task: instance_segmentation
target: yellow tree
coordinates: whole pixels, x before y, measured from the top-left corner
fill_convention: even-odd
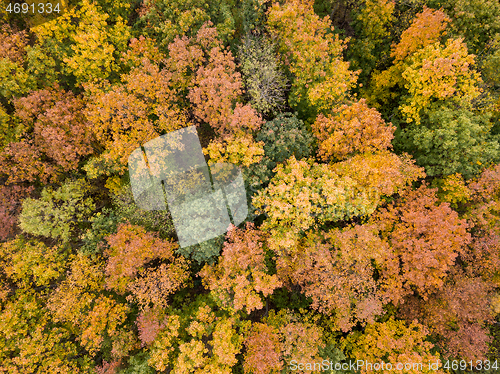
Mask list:
[[[442,365],[439,354],[432,354],[433,344],[425,340],[430,332],[422,325],[415,321],[408,325],[403,321],[395,320],[392,316],[388,321],[374,323],[367,326],[362,334],[358,332],[347,337],[343,344],[354,359],[359,360],[363,363],[360,370],[363,374],[375,371],[385,374],[389,374],[396,370],[409,374],[432,373],[445,374]]]
[[[54,319],[47,307],[47,298],[51,291],[64,276],[72,257],[59,246],[48,246],[41,242],[19,238],[0,244],[0,272],[2,279],[2,285],[0,293],[0,326],[2,333],[0,340],[0,359],[3,372],[14,373],[37,373],[42,366],[47,372],[60,373],[65,372],[88,373],[92,366],[91,358],[82,351],[71,330]]]
[[[280,45],[280,51],[287,67],[293,78],[289,101],[291,106],[297,109],[307,117],[313,116],[318,112],[326,112],[348,97],[350,89],[356,84],[357,72],[349,71],[349,62],[343,61],[342,53],[345,48],[345,44],[338,36],[331,33],[331,24],[327,17],[322,19],[314,13],[312,0],[291,0],[282,4],[274,3],[268,13],[267,25],[271,34],[278,38]]]
[[[365,99],[361,100],[350,105],[343,105],[332,110],[331,114],[325,116],[319,115],[312,126],[314,134],[319,141],[319,145],[318,156],[325,161],[334,160],[343,160],[352,155],[358,153],[372,152],[392,148],[391,142],[395,128],[390,123],[386,124],[381,115],[376,109],[369,108]]]
[[[329,165],[315,163],[312,159],[297,161],[293,155],[285,164],[278,164],[275,170],[276,174],[265,189],[259,191],[252,202],[259,211],[267,216],[261,228],[271,234],[269,241],[271,249],[292,248],[296,245],[296,241],[305,231],[330,221],[340,221],[372,214],[381,202],[383,196],[390,196],[408,184],[424,175],[421,168],[416,167],[407,155],[398,156],[387,151],[375,153],[359,154],[345,161]]]
[[[382,71],[374,71],[370,86],[367,91],[370,103],[374,105],[381,104],[389,104],[389,102],[399,96],[399,92],[394,92],[394,87],[404,88],[404,82],[401,75],[405,67],[403,63],[404,60],[418,50],[439,41],[444,34],[447,24],[450,20],[444,12],[424,7],[423,11],[416,15],[409,28],[402,32],[400,42],[391,46],[391,55],[394,59],[394,63],[389,69]]]
[[[415,52],[407,61],[407,65],[402,74],[408,93],[399,108],[403,117],[409,122],[415,122],[418,126],[422,113],[435,105],[442,105],[444,102],[467,109],[471,107],[471,102],[481,94],[480,86],[481,81],[480,74],[473,69],[474,55],[469,54],[465,43],[460,39],[449,39],[444,46],[437,42],[429,45]]]
[[[39,65],[32,71],[42,79],[45,73],[50,74],[49,70],[54,68],[51,64],[59,66],[65,80],[72,76],[77,85],[96,79],[107,78],[120,70],[119,59],[120,52],[126,49],[127,43],[131,36],[130,28],[121,17],[117,16],[115,22],[108,22],[109,15],[105,13],[94,3],[84,0],[80,6],[70,8],[59,17],[34,27],[33,30],[38,39],[32,53],[33,61],[38,61]]]
[[[114,358],[119,359],[125,356],[136,347],[138,342],[134,333],[124,326],[131,311],[130,305],[117,301],[112,295],[103,293],[105,282],[103,261],[99,258],[94,258],[78,255],[71,262],[69,274],[49,296],[47,306],[54,321],[65,325],[72,334],[76,335],[80,344],[94,357],[100,352],[106,351],[111,353]]]

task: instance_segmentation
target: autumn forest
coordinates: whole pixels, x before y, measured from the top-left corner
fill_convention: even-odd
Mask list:
[[[0,373],[185,374],[384,373],[494,373],[500,370],[500,2],[496,0],[62,0],[58,17],[29,16],[20,0],[0,0]],[[226,162],[240,167],[249,211],[245,220],[217,237],[182,247],[169,209],[147,210],[138,206],[131,190],[130,153],[157,137],[194,125],[208,166]],[[40,0],[25,0],[35,8]]]

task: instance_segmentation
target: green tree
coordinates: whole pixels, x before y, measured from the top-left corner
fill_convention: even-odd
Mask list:
[[[256,142],[263,142],[263,148],[264,154],[260,162],[250,166],[245,172],[249,184],[254,188],[267,185],[270,179],[274,174],[274,170],[277,165],[284,162],[293,155],[298,160],[309,157],[313,154],[314,144],[314,139],[311,133],[307,129],[303,121],[299,119],[292,113],[281,113],[271,120],[266,122],[257,134],[255,138]]]
[[[62,186],[55,190],[49,187],[45,187],[42,191],[39,199],[28,198],[24,200],[19,220],[21,229],[27,233],[60,240],[67,242],[74,240],[78,227],[85,223],[90,217],[95,209],[95,204],[90,194],[90,189],[86,180],[81,179],[79,180],[68,180]]]
[[[488,45],[500,32],[500,6],[498,2],[490,0],[473,0],[469,1],[459,0],[455,1],[447,0],[432,0],[428,2],[429,6],[436,8],[442,7],[443,11],[451,18],[450,29],[450,34],[456,37],[463,37],[471,53],[476,55],[480,55],[487,51]]]
[[[397,149],[406,151],[413,155],[418,165],[425,167],[426,174],[432,177],[437,177],[460,173],[467,179],[471,178],[481,172],[485,166],[500,160],[500,148],[498,136],[494,136],[490,132],[492,126],[489,113],[477,114],[468,110],[443,107],[428,112],[420,125],[411,125],[401,132],[397,141]]]
[[[390,45],[387,41],[390,37],[391,27],[394,22],[395,14],[394,15],[395,1],[387,0],[366,0],[360,8],[353,11],[353,18],[352,25],[356,33],[356,37],[350,40],[347,52],[354,69],[361,69],[360,76],[360,80],[365,83],[373,70],[381,61],[387,59]]]

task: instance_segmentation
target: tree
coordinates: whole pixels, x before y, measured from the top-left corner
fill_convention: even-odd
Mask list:
[[[349,336],[344,340],[344,344],[353,358],[364,363],[360,370],[362,374],[376,370],[385,374],[397,370],[402,370],[406,373],[446,373],[440,369],[442,365],[438,355],[432,353],[433,344],[427,341],[428,330],[417,321],[407,324],[403,321],[395,320],[392,316],[388,321],[369,324],[362,334],[358,332]],[[431,368],[431,364],[436,365]],[[382,363],[386,364],[381,367]]]
[[[106,287],[120,293],[130,292],[129,301],[135,301],[143,308],[152,305],[152,307],[166,307],[168,300],[168,296],[178,290],[187,282],[189,277],[188,268],[189,262],[183,257],[174,257],[174,250],[179,246],[172,241],[162,240],[153,234],[147,233],[143,227],[127,224],[121,224],[116,234],[110,235],[107,239],[109,246],[104,252],[108,259],[105,271],[106,275]],[[145,266],[156,258],[163,262],[155,268]]]
[[[381,109],[380,104],[384,105],[384,111],[390,112],[389,108],[392,101],[398,102],[405,90],[405,83],[402,74],[406,66],[405,61],[416,52],[438,41],[443,37],[449,19],[443,11],[430,9],[424,6],[423,11],[415,15],[409,27],[402,32],[400,40],[397,44],[393,43],[391,47],[391,55],[394,59],[394,64],[387,69],[382,71],[375,70],[372,75],[370,85],[366,91],[371,104]]]
[[[63,276],[69,257],[59,246],[49,247],[41,242],[34,240],[27,240],[21,237],[17,238],[1,244],[1,271],[12,285],[16,285],[10,291],[14,291],[19,288],[27,290],[33,287],[39,287],[44,291],[52,284]],[[39,292],[41,295],[46,292]]]
[[[496,67],[500,60],[500,32],[495,37],[489,44],[488,54],[482,59],[481,64],[481,71],[482,77],[485,82],[488,86],[490,94],[494,97],[496,97],[496,105],[497,119],[498,117],[498,95],[496,95],[494,90],[500,83],[500,75]]]
[[[360,190],[365,192],[372,203],[377,205],[380,204],[383,195],[388,196],[392,195],[411,183],[425,176],[423,169],[413,164],[414,162],[409,155],[404,153],[399,156],[394,153],[387,151],[378,151],[380,152],[358,154],[344,161],[333,164],[331,164],[331,168],[337,173],[345,178],[349,178],[355,182]]]
[[[12,125],[12,121],[10,116],[7,112],[3,105],[0,104],[0,129],[1,133],[0,138],[0,150],[11,141],[15,138],[15,130]]]
[[[274,327],[263,323],[254,323],[245,342],[246,353],[243,365],[246,373],[266,374],[278,372],[284,367],[281,358],[280,336]]]
[[[349,56],[354,69],[361,69],[360,78],[363,83],[370,75],[372,71],[388,53],[387,40],[390,36],[391,27],[394,22],[395,18],[394,10],[395,6],[395,2],[386,0],[366,0],[360,8],[353,11],[353,18],[352,25],[356,32],[356,38],[350,40],[348,48],[346,52]]]
[[[408,122],[414,122],[419,126],[421,115],[427,110],[445,102],[467,109],[471,108],[471,102],[481,94],[479,86],[482,81],[478,72],[471,68],[474,63],[474,55],[469,54],[466,46],[461,39],[449,39],[443,47],[438,41],[419,50],[409,57],[407,66],[402,74],[408,93],[399,108],[403,117]]]
[[[133,150],[147,142],[165,133],[191,125],[187,111],[189,107],[197,120],[209,124],[219,135],[230,136],[242,131],[249,134],[260,127],[262,120],[251,106],[236,103],[241,93],[241,76],[235,69],[235,64],[230,51],[224,51],[215,29],[206,23],[193,38],[178,38],[169,45],[170,56],[166,59],[152,44],[151,40],[144,38],[132,41],[129,50],[123,57],[131,67],[131,72],[121,75],[121,83],[112,85],[106,82],[98,85],[90,84],[86,85],[88,96],[87,116],[93,125],[94,134],[105,152],[87,162],[85,169],[92,178],[102,175],[121,175],[125,174],[128,157]]]
[[[377,110],[367,107],[366,100],[363,99],[350,105],[343,105],[338,108],[332,109],[331,113],[327,116],[319,115],[312,126],[314,134],[319,141],[319,147],[318,156],[325,161],[332,159],[337,160],[342,160],[353,154],[385,150],[392,147],[391,142],[395,128],[390,123],[386,124]]]
[[[19,212],[21,213],[22,199],[30,195],[33,190],[33,187],[28,187],[17,185],[2,185],[0,188],[0,220],[3,224],[0,228],[0,240],[2,241],[13,237],[17,230]]]
[[[376,227],[355,225],[342,230],[336,229],[326,232],[308,232],[306,237],[296,247],[277,257],[276,264],[278,277],[291,289],[296,284],[306,296],[311,297],[312,301],[311,307],[331,317],[335,330],[349,331],[358,324],[374,323],[376,315],[383,314],[382,305],[388,302],[388,298],[384,296],[373,277],[375,271],[372,262],[380,266],[386,263],[391,258],[392,252],[388,244],[379,238]]]
[[[90,359],[74,341],[74,337],[68,329],[54,321],[46,307],[46,299],[51,290],[64,275],[71,257],[58,246],[49,247],[41,242],[20,237],[0,245],[0,272],[3,286],[0,301],[0,326],[3,332],[0,338],[0,359],[3,371],[11,373],[37,373],[42,367],[48,371],[56,373],[63,372],[86,373],[92,366]]]
[[[255,140],[263,143],[263,147],[264,155],[259,162],[250,166],[245,172],[246,179],[251,189],[254,190],[267,185],[269,181],[274,174],[274,170],[277,165],[284,162],[293,155],[298,160],[311,156],[313,152],[314,138],[306,128],[304,122],[291,113],[281,113],[271,120],[266,122],[257,134]]]
[[[58,239],[66,243],[71,240],[79,225],[86,222],[96,208],[93,199],[89,196],[90,190],[86,181],[82,179],[73,181],[68,179],[62,186],[55,190],[49,187],[47,187],[42,190],[40,199],[36,199],[28,198],[23,201],[22,210],[19,219],[21,229],[25,232],[30,234],[44,236],[49,238]]]
[[[209,124],[218,134],[223,136],[236,133],[240,129],[246,132],[256,131],[260,128],[262,120],[255,110],[249,105],[242,105],[236,102],[241,97],[243,84],[240,73],[236,71],[236,65],[231,52],[224,49],[215,29],[210,27],[211,23],[207,23],[199,30],[196,43],[203,47],[207,56],[203,65],[197,69],[192,87],[189,92],[188,97],[193,106],[193,112],[198,119]]]
[[[435,43],[439,41],[442,36],[446,34],[445,30],[448,24],[451,20],[443,11],[431,9],[425,6],[422,12],[417,14],[410,27],[403,31],[399,43],[392,46],[391,58],[392,56],[394,58],[395,62],[402,61],[419,50]]]
[[[288,83],[286,77],[281,70],[278,58],[275,54],[275,47],[270,40],[262,36],[256,37],[248,33],[238,51],[238,55],[242,72],[242,76],[246,93],[253,108],[259,112],[267,115],[271,114],[275,114],[283,108],[286,102],[285,89],[286,91]]]
[[[426,301],[411,297],[404,306],[403,313],[406,319],[418,318],[425,325],[439,338],[438,342],[447,358],[460,358],[468,361],[485,360],[488,349],[488,344],[491,340],[486,325],[494,321],[494,312],[491,304],[493,296],[492,292],[493,288],[491,283],[485,281],[480,278],[466,275],[457,267],[451,274],[446,284]],[[475,307],[480,304],[484,306],[481,308]]]
[[[209,155],[210,158],[209,163],[211,164],[228,162],[232,164],[248,167],[259,162],[264,154],[263,146],[263,142],[256,142],[251,135],[241,132],[228,136],[224,139],[218,139],[210,142],[204,150],[204,153]]]
[[[176,104],[177,91],[172,87],[172,74],[164,69],[160,69],[157,64],[146,58],[141,61],[140,66],[134,68],[127,74],[121,76],[122,83],[114,85],[86,85],[88,93],[86,115],[92,125],[92,129],[95,137],[104,150],[100,155],[90,160],[85,168],[91,178],[103,175],[110,176],[114,174],[123,175],[127,168],[128,157],[134,149],[159,136],[163,133],[179,129],[188,125],[185,113]]]
[[[312,1],[293,0],[284,4],[274,3],[268,12],[267,25],[269,31],[273,37],[279,40],[280,51],[290,73],[293,77],[291,89],[289,96],[289,104],[301,113],[301,118],[307,119],[312,122],[317,112],[327,112],[348,97],[349,90],[356,84],[357,72],[349,71],[349,63],[342,60],[342,53],[346,45],[335,35],[330,32],[331,25],[327,18],[321,19],[314,13]]]
[[[230,315],[215,308],[213,302],[205,296],[200,295],[196,300],[184,307],[182,311],[164,314],[162,326],[151,345],[148,363],[158,371],[170,370],[180,373],[199,373],[214,372],[228,374],[232,372],[232,368],[237,362],[236,355],[241,352],[244,338],[248,329],[248,322],[240,320],[238,314]]]
[[[277,313],[273,309],[262,322],[253,323],[245,343],[246,351],[243,366],[246,373],[270,374],[280,372],[293,361],[309,364],[320,361],[320,350],[326,345],[323,341],[323,333],[321,329],[310,322],[302,320],[299,316],[294,314],[287,310],[282,310]],[[311,372],[310,368],[303,370],[298,370],[299,373]]]
[[[276,174],[271,180],[268,187],[258,192],[251,203],[262,213],[266,213],[267,217],[261,228],[271,234],[270,248],[274,250],[280,247],[293,247],[298,236],[301,232],[317,226],[316,218],[319,222],[343,220],[353,216],[370,214],[375,208],[372,202],[367,202],[366,196],[358,193],[356,182],[348,177],[344,177],[336,173],[327,165],[314,163],[311,159],[298,161],[292,155],[285,165],[279,163],[275,170]]]
[[[451,19],[449,30],[450,34],[456,37],[463,37],[470,51],[478,56],[485,52],[488,48],[488,44],[500,33],[500,23],[499,19],[500,13],[500,7],[497,2],[488,0],[457,1],[443,0],[433,0],[428,4],[435,8],[441,7]]]
[[[202,0],[177,0],[173,1],[157,0],[152,0],[143,3],[139,11],[140,19],[138,23],[145,35],[152,37],[157,40],[160,48],[165,49],[177,37],[181,37],[185,35],[189,37],[195,36],[205,23],[210,21],[215,25],[217,32],[222,40],[227,43],[235,33],[235,20],[232,10],[236,5],[234,1],[229,0],[220,0],[213,2]]]
[[[24,31],[17,31],[7,24],[2,24],[0,31],[0,66],[0,96],[1,104],[5,105],[10,102],[13,98],[22,96],[31,90],[34,85],[33,79],[27,71],[25,66],[26,54],[25,48],[28,43],[28,34]]]
[[[469,179],[476,175],[487,165],[500,160],[500,149],[498,136],[491,135],[490,113],[475,114],[469,110],[443,107],[435,110],[428,110],[428,114],[423,117],[420,126],[411,126],[403,130],[398,139],[397,148],[412,154],[418,165],[425,167],[426,174],[432,177],[445,176],[458,173]]]
[[[282,286],[276,275],[270,275],[265,262],[265,235],[248,223],[245,230],[241,230],[233,226],[228,232],[221,256],[216,266],[205,265],[199,274],[202,278],[205,287],[209,289],[215,300],[225,309],[232,311],[242,310],[247,313],[264,308],[263,299],[272,293],[277,288]]]
[[[424,174],[420,169],[414,166],[407,156],[400,157],[388,152],[381,152],[377,154],[363,154],[333,165],[318,164],[310,160],[297,161],[293,155],[285,165],[280,164],[275,168],[276,174],[271,180],[268,187],[259,191],[251,202],[259,211],[268,215],[261,228],[271,234],[270,248],[275,250],[279,247],[293,247],[301,233],[330,221],[340,221],[359,216],[367,216],[373,213],[382,200],[383,195],[389,196]]]
[[[59,180],[69,172],[77,169],[80,160],[93,152],[91,132],[87,121],[83,113],[84,104],[81,98],[70,92],[66,92],[55,86],[54,88],[34,91],[28,96],[14,100],[15,111],[13,117],[22,124],[18,129],[20,133],[15,141],[11,142],[0,151],[0,165],[3,171],[2,173],[8,177],[7,183],[32,182],[37,181],[46,182],[50,181],[54,182]]]
[[[47,307],[50,311],[54,321],[64,324],[71,332],[77,336],[77,340],[93,358],[99,353],[105,353],[108,358],[120,359],[125,356],[137,346],[137,338],[125,325],[131,311],[129,305],[118,301],[111,295],[106,295],[101,293],[104,289],[105,280],[104,271],[104,263],[98,257],[92,258],[81,255],[77,255],[71,263],[71,268],[67,277],[52,293],[48,300]]]
[[[2,370],[13,374],[30,373],[39,373],[41,369],[54,373],[62,373],[66,372],[77,373],[88,373],[93,367],[91,358],[74,342],[74,338],[67,329],[54,322],[43,302],[33,290],[27,290],[23,292],[17,292],[16,296],[4,304],[0,314],[0,326],[3,332],[0,338],[0,359],[2,363]]]
[[[113,211],[119,221],[127,222],[133,225],[142,226],[148,231],[157,233],[162,239],[173,238],[175,235],[175,229],[169,210],[149,211],[141,209],[137,206],[129,183],[125,183],[112,192],[111,198],[113,205]]]
[[[471,276],[481,276],[484,280],[493,282],[498,285],[500,281],[500,256],[498,250],[500,247],[500,232],[499,228],[500,217],[498,205],[500,198],[500,166],[497,165],[490,168],[485,169],[475,181],[471,181],[468,186],[471,193],[470,199],[465,216],[468,220],[469,225],[472,227],[473,239],[467,250],[462,256],[467,265],[467,273]]]
[[[382,280],[394,304],[398,304],[402,296],[416,292],[426,300],[428,296],[443,286],[445,277],[454,264],[458,255],[464,252],[465,248],[471,241],[471,235],[467,230],[469,226],[465,219],[460,219],[457,213],[450,208],[448,203],[438,203],[435,189],[428,188],[425,184],[416,190],[405,193],[402,198],[395,201],[379,211],[373,218],[381,227],[383,237],[387,239],[399,261],[399,266],[392,266],[382,270]]]
[[[49,22],[43,23],[34,29],[40,48],[35,49],[36,61],[41,64],[34,72],[38,71],[42,73],[51,70],[53,61],[59,73],[58,79],[64,81],[73,83],[79,86],[83,83],[98,79],[105,79],[116,74],[120,69],[118,62],[120,51],[124,51],[131,36],[130,29],[120,17],[116,17],[115,22],[108,22],[109,15],[103,12],[101,8],[94,3],[84,0],[80,6],[70,8],[59,17]],[[48,67],[43,66],[48,62]],[[39,78],[43,80],[43,76]]]
[[[435,179],[433,182],[434,185],[438,187],[438,196],[440,201],[449,203],[452,208],[457,209],[459,205],[464,204],[470,200],[472,192],[465,183],[465,181],[462,175],[458,173],[455,173],[440,179]]]

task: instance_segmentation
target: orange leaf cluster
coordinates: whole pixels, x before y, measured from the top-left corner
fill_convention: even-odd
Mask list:
[[[54,89],[34,91],[28,96],[14,100],[15,114],[23,123],[24,127],[21,140],[9,143],[0,153],[0,168],[8,177],[8,183],[14,183],[39,180],[45,182],[56,180],[69,171],[77,169],[79,161],[93,151],[91,144],[92,138],[89,125],[83,113],[84,103],[82,99],[71,92],[65,92],[56,86]]]
[[[443,11],[431,9],[425,6],[422,12],[417,14],[409,28],[402,33],[400,42],[396,45],[393,45],[391,55],[396,61],[401,61],[415,52],[420,49],[438,41],[441,36],[445,34],[444,30],[446,29],[447,25],[451,20]]]
[[[304,294],[312,299],[312,307],[327,315],[331,315],[336,328],[345,332],[349,331],[358,323],[373,323],[375,316],[382,314],[382,306],[386,302],[373,276],[375,270],[372,265],[372,261],[383,263],[390,254],[390,249],[387,243],[380,239],[376,227],[368,226],[354,226],[342,231],[338,230],[322,233],[308,233],[307,237],[300,242],[298,250],[281,256],[277,260],[277,268],[278,276],[285,281],[288,286],[298,285]]]
[[[343,160],[355,153],[361,153],[385,150],[392,147],[391,143],[395,129],[390,123],[386,124],[377,110],[367,106],[365,98],[350,105],[342,105],[341,107],[333,109],[331,114],[327,116],[319,115],[312,126],[314,134],[320,142],[319,147],[318,156],[325,161],[332,159]]]
[[[319,354],[319,350],[325,346],[323,339],[323,334],[321,328],[309,322],[303,321],[286,310],[282,310],[276,314],[272,310],[262,323],[254,323],[244,343],[246,350],[243,365],[245,373],[269,374],[276,373],[288,366],[293,359],[297,362],[309,363],[321,361]],[[311,370],[297,370],[296,373],[309,373]]]
[[[171,88],[173,77],[171,73],[148,60],[143,58],[141,65],[132,69],[129,74],[121,75],[122,83],[111,86],[106,83],[102,85],[86,84],[86,89],[89,95],[86,111],[87,117],[92,124],[92,130],[97,140],[106,149],[98,158],[115,165],[115,169],[121,174],[125,172],[129,156],[136,148],[157,137],[162,133],[175,130],[189,125],[185,113],[176,104],[178,91]],[[86,170],[92,176],[97,176],[101,174],[109,174],[109,168],[102,170]]]
[[[174,257],[174,251],[179,245],[173,242],[159,239],[156,235],[149,233],[142,227],[129,224],[121,224],[118,229],[117,233],[112,235],[107,238],[109,246],[105,253],[108,257],[106,268],[106,286],[120,293],[127,291],[132,293],[131,299],[136,301],[142,306],[147,306],[151,303],[157,306],[165,306],[169,295],[180,288],[187,280],[189,276],[187,271],[188,261],[183,257]],[[154,259],[160,259],[169,263],[163,263],[156,269],[145,268],[147,264]]]
[[[3,24],[0,30],[0,54],[1,58],[6,58],[13,62],[20,63],[24,63],[25,53],[25,47],[28,43],[28,36],[26,31],[16,31],[8,24]]]
[[[386,268],[384,272],[385,282],[392,300],[396,303],[406,294],[416,291],[425,299],[433,292],[444,284],[444,279],[448,272],[453,266],[458,255],[464,252],[465,248],[471,241],[471,235],[467,231],[469,226],[465,219],[460,219],[457,213],[450,208],[448,203],[438,203],[436,190],[423,185],[419,189],[407,192],[401,199],[380,210],[375,219],[379,222],[395,254],[399,258],[400,268]]]
[[[254,131],[259,129],[262,124],[262,120],[256,111],[248,104],[243,106],[236,101],[241,97],[243,84],[240,73],[236,71],[236,66],[232,53],[228,50],[224,50],[221,42],[217,37],[217,31],[207,23],[198,32],[196,43],[203,47],[207,56],[200,61],[201,65],[197,69],[193,83],[193,87],[189,90],[188,98],[194,106],[193,110],[196,117],[210,125],[220,135],[234,134],[237,130]],[[184,41],[185,54],[189,56],[200,56],[200,47],[187,49],[186,41]],[[177,53],[181,51],[176,48]]]
[[[276,275],[269,275],[265,262],[265,251],[264,247],[265,237],[264,233],[254,228],[252,224],[247,224],[246,230],[241,230],[232,226],[227,235],[222,254],[217,265],[211,266],[206,264],[200,273],[205,287],[209,288],[214,296],[224,307],[230,310],[243,310],[249,313],[264,306],[262,298],[272,294],[275,289],[282,286]]]

